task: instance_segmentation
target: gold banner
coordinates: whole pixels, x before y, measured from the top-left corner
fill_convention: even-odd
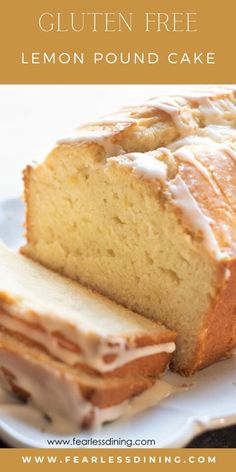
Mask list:
[[[213,0],[181,0],[177,1],[153,0],[146,2],[130,0],[121,0],[114,2],[107,0],[66,0],[43,0],[37,1],[21,0],[20,2],[4,1],[1,6],[1,29],[0,33],[1,63],[1,83],[162,83],[235,83],[234,60],[236,3],[231,0],[220,2]]]
[[[8,450],[1,450],[0,456],[1,464],[1,471],[5,465],[7,470],[17,470],[17,472],[32,471],[36,470],[39,471],[68,470],[72,468],[79,471],[83,467],[87,470],[91,470],[92,467],[98,471],[111,470],[127,470],[131,471],[136,470],[157,470],[161,471],[186,470],[194,472],[199,470],[203,471],[208,470],[215,472],[226,470],[230,472],[235,470],[236,451],[233,449],[204,449],[200,450],[196,449],[123,449],[119,450],[115,449],[82,449],[78,450],[72,449],[36,449],[18,449]]]

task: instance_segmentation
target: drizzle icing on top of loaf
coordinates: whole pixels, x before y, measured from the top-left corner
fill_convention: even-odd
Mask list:
[[[157,179],[161,181],[161,182],[165,182],[167,177],[167,165],[163,162],[157,159],[157,156],[160,155],[160,151],[158,150],[156,151],[151,151],[147,153],[130,153],[125,155],[127,160],[125,165],[133,169],[135,174],[140,176],[144,176],[150,179]],[[113,158],[110,158],[109,161],[113,161]]]
[[[93,143],[97,144],[103,148],[105,152],[105,157],[108,157],[112,155],[116,156],[117,155],[122,154],[123,150],[119,143],[115,141],[115,137],[121,133],[128,129],[134,125],[135,121],[131,119],[122,122],[119,120],[109,120],[99,121],[95,123],[92,122],[80,127],[70,136],[60,140],[57,144],[69,144],[78,143],[76,144],[85,143]]]
[[[147,106],[151,106],[168,114],[172,119],[178,130],[181,136],[182,135],[183,136],[190,133],[194,131],[194,126],[188,122],[184,122],[183,118],[181,117],[181,113],[182,105],[175,100],[170,98],[171,97],[165,98],[162,98],[162,97],[157,100],[150,101],[145,104]]]
[[[210,165],[208,169],[196,156],[198,152],[200,156],[202,151],[210,149],[212,154],[216,153],[220,153],[219,158],[223,159],[226,153],[236,164],[236,150],[232,147],[232,143],[217,143],[207,137],[195,136],[188,136],[175,142],[168,148],[158,148],[157,150],[147,153],[137,153],[127,154],[121,158],[117,157],[108,159],[108,163],[114,161],[118,162],[121,165],[132,168],[134,174],[145,179],[157,179],[162,183],[165,195],[169,194],[173,205],[181,210],[182,215],[185,224],[195,236],[202,239],[208,251],[213,254],[216,259],[227,259],[236,249],[234,241],[232,239],[228,226],[225,224],[220,224],[222,236],[226,246],[223,249],[218,242],[214,230],[214,220],[205,214],[199,205],[196,199],[183,179],[179,174],[178,167],[185,163],[195,168],[212,188],[216,196],[223,206],[222,198],[223,198],[222,192],[214,178],[214,165]],[[177,163],[176,174],[172,179],[168,178],[168,158]],[[163,160],[159,160],[162,155]]]
[[[236,99],[234,104],[227,96],[234,91],[230,89],[222,93],[227,95],[218,100],[214,100],[215,95],[212,92],[210,95],[206,93],[196,93],[192,95],[185,94],[181,94],[176,97],[160,97],[149,100],[143,106],[156,108],[170,115],[180,134],[182,136],[197,132],[198,127],[196,123],[194,127],[192,120],[184,119],[185,116],[184,111],[189,105],[197,104],[198,110],[199,113],[204,122],[204,126],[211,125],[221,125],[219,126],[229,125],[229,123],[236,124]],[[232,115],[230,121],[229,114]]]
[[[87,123],[81,126],[70,136],[59,141],[59,144],[73,144],[84,142],[94,142],[104,147],[107,158],[122,153],[122,148],[118,146],[119,140],[119,136],[127,132],[135,132],[135,128],[143,126],[144,122],[148,123],[148,118],[152,117],[154,121],[159,119],[159,112],[164,112],[170,117],[179,133],[181,137],[191,135],[205,135],[213,138],[221,136],[223,140],[226,136],[235,135],[236,117],[236,99],[233,88],[215,88],[183,93],[178,93],[177,96],[172,95],[155,97],[138,106],[124,108],[110,116],[94,122]],[[147,117],[146,112],[151,109],[151,115]],[[203,122],[199,124],[199,120]]]
[[[213,188],[215,192],[217,195],[221,195],[221,193],[219,190],[210,173],[207,169],[195,156],[193,151],[187,147],[181,147],[181,148],[177,150],[174,154],[175,157],[182,162],[186,162],[191,164],[199,170],[199,171],[209,183]]]
[[[158,180],[163,186],[163,192],[172,196],[172,204],[181,210],[186,224],[193,233],[201,234],[207,248],[218,258],[227,258],[227,254],[236,253],[236,248],[231,236],[228,225],[224,222],[218,221],[218,225],[221,229],[222,237],[226,247],[221,247],[215,234],[214,222],[200,205],[179,171],[185,166],[189,168],[193,167],[212,189],[221,206],[225,208],[228,219],[235,210],[232,200],[227,198],[227,191],[219,183],[220,170],[216,166],[216,160],[224,161],[230,158],[234,167],[236,163],[236,90],[232,87],[211,87],[189,92],[179,92],[175,95],[161,96],[149,100],[139,106],[125,108],[118,113],[97,123],[91,123],[79,129],[74,137],[67,142],[96,142],[104,147],[107,165],[114,163],[131,168],[136,176],[154,181]],[[170,138],[160,147],[143,152],[135,149],[136,133],[142,134],[150,126],[156,125],[156,129],[152,127],[150,133],[158,133],[158,123],[163,122],[163,114],[169,117],[178,133],[177,139]],[[122,147],[123,137],[129,135],[133,140],[133,151],[126,153]],[[201,159],[201,153],[208,154],[208,163]],[[168,169],[172,161],[174,171],[171,177]],[[230,174],[227,182],[231,181]],[[231,189],[234,189],[232,180]]]

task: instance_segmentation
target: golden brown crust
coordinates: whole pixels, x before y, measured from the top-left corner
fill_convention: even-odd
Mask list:
[[[84,397],[88,400],[95,406],[102,408],[106,408],[117,405],[127,400],[149,388],[155,383],[156,379],[153,377],[145,377],[133,375],[132,377],[118,378],[117,382],[112,385],[109,385],[106,380],[103,387],[97,387],[94,383],[94,386],[92,387],[85,384],[80,384],[79,387],[82,392]]]
[[[236,278],[236,259],[222,264],[221,269],[221,281],[218,292],[210,311],[206,314],[203,327],[199,338],[193,362],[192,368],[188,368],[182,372],[186,375],[190,375],[195,371],[203,368],[222,358],[232,349],[236,346],[236,300],[235,296]],[[225,279],[225,270],[231,271],[228,280]]]
[[[234,162],[225,151],[218,151],[218,157],[214,156],[213,150],[203,146],[191,146],[199,162],[207,169],[214,163],[214,170],[215,182],[219,189],[219,194],[217,195],[212,187],[202,174],[191,164],[183,163],[179,172],[199,206],[207,217],[212,221],[212,227],[219,246],[222,250],[230,251],[231,255],[227,257],[223,261],[212,258],[212,262],[217,268],[218,273],[217,292],[211,303],[209,311],[205,314],[202,327],[199,335],[195,353],[191,364],[185,368],[181,368],[181,372],[185,375],[190,375],[196,371],[209,365],[221,358],[236,345],[236,299],[235,295],[236,277],[236,261],[235,256],[236,226],[235,209],[233,205],[236,201],[236,166]],[[227,228],[227,234],[230,236],[228,242],[225,238],[221,227]],[[178,364],[173,370],[178,369]]]
[[[118,377],[122,377],[130,375],[139,375],[147,377],[157,377],[163,373],[167,368],[171,358],[172,354],[166,353],[159,353],[161,354],[156,354],[138,359],[128,363],[123,366],[113,370],[112,373],[108,372],[102,375],[108,377],[114,375]]]
[[[197,161],[201,164],[215,184],[215,189],[210,182],[193,164],[179,161],[181,164],[178,169],[178,175],[182,178],[204,215],[210,219],[213,232],[219,246],[223,250],[230,250],[232,254],[236,254],[236,248],[235,244],[236,238],[236,226],[235,209],[233,205],[236,201],[236,161],[233,160],[224,149],[221,150],[207,145],[190,145],[183,147],[193,153]],[[231,238],[227,242],[224,232]],[[182,223],[184,226],[187,222],[182,219]]]

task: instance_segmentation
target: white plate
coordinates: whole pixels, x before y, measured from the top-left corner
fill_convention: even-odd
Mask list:
[[[168,373],[167,377],[168,381],[177,385],[185,384],[192,384],[188,390],[176,393],[153,408],[127,421],[123,420],[106,426],[95,432],[88,431],[78,435],[74,430],[72,435],[61,436],[48,429],[47,425],[39,413],[27,406],[15,402],[10,405],[0,405],[0,437],[14,447],[50,447],[46,440],[53,438],[73,440],[73,437],[85,438],[107,439],[111,438],[118,439],[155,439],[157,447],[182,447],[196,435],[209,429],[227,426],[236,423],[236,356],[230,359],[222,361],[196,374],[190,379],[184,379],[174,373]],[[16,249],[23,241],[22,234],[23,206],[19,199],[0,201],[0,237],[9,247]],[[66,447],[79,447],[71,443]],[[123,447],[120,445],[112,445],[109,447]],[[41,432],[47,426],[47,432]],[[52,447],[63,447],[58,445]]]

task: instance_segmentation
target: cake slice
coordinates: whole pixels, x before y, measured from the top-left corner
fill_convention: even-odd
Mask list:
[[[94,427],[136,411],[139,404],[138,411],[153,405],[173,391],[172,387],[159,379],[167,367],[172,353],[175,348],[175,333],[122,307],[100,295],[43,267],[21,255],[13,253],[0,243],[0,385],[25,401],[29,401],[54,422],[62,420],[76,429],[84,427]],[[135,411],[132,406],[135,397]],[[149,393],[142,397],[145,390]]]
[[[4,332],[0,332],[0,387],[10,394],[34,406],[51,421],[53,430],[62,433],[68,430],[77,432],[82,428],[97,427],[107,422],[113,421],[121,417],[136,413],[156,404],[163,398],[174,392],[175,388],[162,380],[154,377],[147,377],[139,375],[127,375],[122,378],[114,376],[110,378],[102,378],[99,374],[87,372],[82,368],[68,366],[56,360],[35,346],[29,346]]]
[[[87,289],[47,269],[19,254],[15,254],[0,244],[0,327],[12,336],[32,347],[36,346],[54,358],[60,360],[67,365],[77,367],[81,366],[90,370],[99,372],[103,375],[136,375],[157,376],[164,371],[175,348],[175,333],[156,323],[146,319]]]
[[[99,122],[81,126],[72,137],[60,141],[43,163],[25,170],[26,231],[27,244],[22,251],[29,257],[106,295],[111,299],[149,318],[157,319],[178,333],[177,346],[172,367],[184,374],[190,374],[220,358],[236,345],[236,217],[236,93],[231,88],[212,88],[208,90],[152,99],[138,106],[127,108]]]

